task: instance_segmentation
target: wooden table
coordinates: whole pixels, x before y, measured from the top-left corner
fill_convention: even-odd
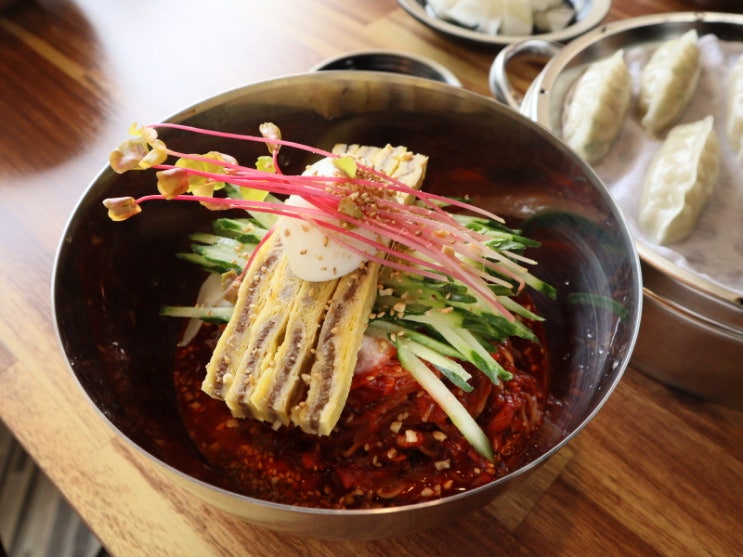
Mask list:
[[[495,53],[451,43],[417,23],[392,0],[276,0],[270,3],[253,0],[162,0],[155,2],[100,2],[96,0],[41,0],[19,4],[0,17],[0,371],[0,416],[114,556],[305,555],[381,556],[386,555],[743,555],[743,412],[680,395],[630,369],[607,405],[578,437],[516,491],[443,530],[369,543],[333,542],[299,539],[254,529],[163,483],[165,476],[114,434],[91,408],[68,371],[55,338],[50,303],[50,281],[55,251],[66,221],[77,200],[132,122],[156,121],[203,98],[246,83],[305,70],[329,56],[361,48],[395,48],[431,57],[452,69],[466,87],[487,95],[487,71]],[[615,0],[609,19],[657,12],[693,9],[693,4],[680,0]],[[220,538],[211,534],[209,524],[219,524]]]

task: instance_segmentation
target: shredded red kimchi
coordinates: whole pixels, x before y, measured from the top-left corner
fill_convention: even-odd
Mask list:
[[[512,380],[495,384],[472,368],[471,392],[451,389],[486,433],[496,454],[492,462],[477,453],[434,401],[400,365],[391,344],[370,343],[363,348],[341,420],[329,436],[308,435],[295,427],[273,427],[268,423],[233,417],[225,404],[201,392],[202,373],[220,330],[215,325],[203,329],[199,337],[177,353],[175,385],[184,423],[199,451],[220,476],[225,488],[249,496],[281,503],[314,507],[358,509],[405,505],[443,497],[488,483],[512,471],[543,421],[547,398],[548,360],[544,344],[515,338],[493,347],[494,358],[514,375]],[[537,324],[530,324],[540,339],[543,333]]]

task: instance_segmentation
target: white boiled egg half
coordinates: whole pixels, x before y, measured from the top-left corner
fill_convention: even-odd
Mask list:
[[[308,220],[286,216],[280,216],[276,223],[276,231],[280,236],[290,269],[300,279],[314,282],[318,282],[337,279],[355,270],[372,255],[376,252],[376,248],[358,239],[344,236],[342,243],[332,237],[337,233]],[[330,159],[322,159],[307,169],[306,174],[321,176],[344,176],[343,172],[334,166]],[[313,208],[312,204],[300,196],[293,195],[286,199],[285,204],[296,207]],[[382,241],[378,235],[360,227],[352,230],[356,234],[377,242]],[[323,221],[340,227],[340,221],[324,216]],[[343,244],[351,244],[361,253],[351,249]]]

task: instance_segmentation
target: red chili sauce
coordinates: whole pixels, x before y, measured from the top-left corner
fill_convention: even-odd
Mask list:
[[[510,472],[542,423],[547,396],[548,366],[544,345],[513,338],[494,348],[494,356],[514,377],[496,386],[479,371],[471,369],[473,390],[468,393],[452,389],[490,438],[496,455],[492,462],[477,453],[428,394],[401,367],[392,348],[375,366],[355,374],[345,409],[335,430],[328,436],[312,436],[295,427],[272,428],[269,424],[250,419],[234,419],[225,403],[211,398],[200,390],[205,367],[221,330],[208,325],[190,345],[177,351],[175,385],[185,425],[204,458],[222,475],[224,488],[264,500],[312,507],[361,509],[412,504],[475,488]],[[540,339],[544,336],[539,326],[531,324]]]

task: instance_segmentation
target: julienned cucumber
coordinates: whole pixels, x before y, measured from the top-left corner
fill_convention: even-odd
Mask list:
[[[484,457],[492,460],[494,455],[491,442],[481,428],[463,405],[427,365],[413,353],[406,344],[397,342],[396,346],[400,363],[418,382],[441,407],[472,446]]]
[[[233,307],[204,307],[182,306],[163,306],[159,313],[164,316],[195,319],[199,319],[205,322],[223,324],[228,322],[233,312]]]
[[[513,298],[517,286],[509,287],[509,279],[490,286],[506,313],[501,313],[471,294],[467,287],[444,276],[439,280],[395,272],[385,267],[379,275],[380,289],[373,310],[374,317],[368,325],[367,334],[388,340],[396,347],[400,363],[442,407],[453,422],[477,451],[487,458],[493,459],[492,445],[486,435],[443,380],[466,392],[471,391],[471,374],[462,366],[462,362],[469,362],[496,384],[511,379],[512,375],[499,364],[491,354],[493,345],[513,335],[536,341],[533,331],[521,320],[538,320],[542,319]],[[219,275],[230,272],[239,274],[247,264],[252,252],[273,224],[272,215],[253,215],[240,219],[221,218],[214,221],[211,233],[196,233],[191,235],[191,251],[177,256],[200,266],[211,273],[211,290],[215,290]],[[520,267],[517,254],[525,248],[538,245],[500,224],[483,218],[455,216],[466,226],[489,238],[488,246],[504,254],[508,266]],[[194,326],[201,320],[206,322],[227,323],[234,309],[209,302],[204,307],[166,306],[160,311],[164,316],[190,318]],[[555,289],[521,269],[519,275],[525,284],[549,296],[555,296]]]

